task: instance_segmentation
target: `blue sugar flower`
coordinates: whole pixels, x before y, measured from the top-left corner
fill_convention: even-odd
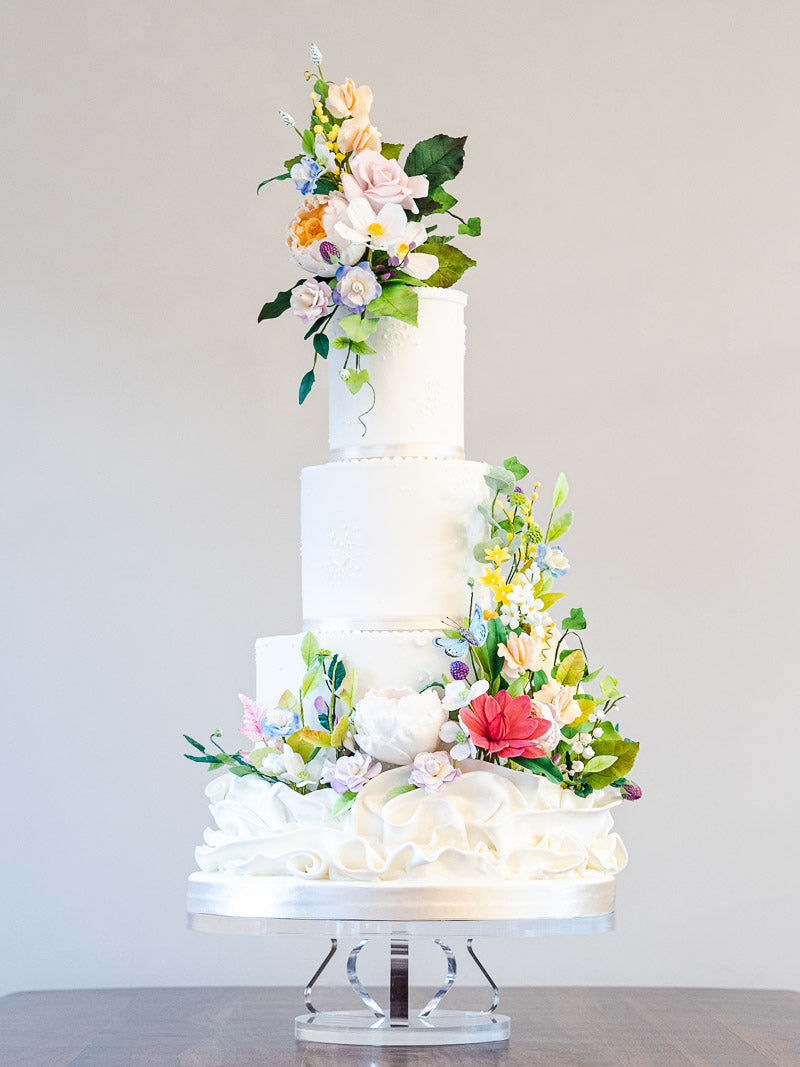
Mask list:
[[[304,195],[313,194],[317,179],[321,171],[321,167],[313,157],[306,155],[297,163],[293,165],[290,171],[290,175],[297,189]]]
[[[560,545],[547,544],[543,541],[538,544],[535,561],[541,572],[547,572],[554,578],[563,577],[569,569],[570,565],[562,550]]]

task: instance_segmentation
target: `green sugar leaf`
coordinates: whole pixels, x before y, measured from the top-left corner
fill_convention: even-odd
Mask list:
[[[430,195],[432,200],[439,205],[438,211],[442,212],[450,210],[458,203],[457,199],[444,189],[440,187],[433,190]]]
[[[561,626],[563,630],[581,630],[586,629],[587,623],[582,608],[572,608],[568,617],[562,620]],[[590,677],[595,677],[595,674]]]
[[[357,793],[351,791],[347,791],[340,795],[334,803],[331,810],[333,816],[338,817],[342,816],[348,812],[357,798]]]
[[[258,316],[258,322],[279,317],[282,314],[289,309],[291,296],[293,289],[302,282],[298,281],[291,289],[284,291],[278,293],[275,299],[264,304]]]
[[[364,341],[373,334],[378,325],[378,318],[362,318],[360,314],[353,314],[345,317],[340,320],[339,325],[345,335],[354,342],[360,342]]]
[[[496,492],[508,492],[514,489],[516,481],[514,475],[503,467],[494,466],[490,469],[489,473],[484,476],[484,480],[489,487]],[[499,525],[503,525],[502,521]]]
[[[343,382],[352,395],[356,395],[369,380],[369,374],[367,370],[363,369],[358,371],[354,370],[350,370],[347,379]]]
[[[314,371],[312,368],[302,377],[299,389],[299,404],[302,405],[312,388],[315,382],[315,376]]]
[[[404,146],[403,144],[395,143],[388,143],[384,142],[381,149],[381,155],[387,159],[398,159]]]
[[[317,78],[314,83],[313,89],[320,97],[323,103],[327,97],[329,88],[328,84],[323,78]]]
[[[430,188],[435,189],[457,176],[463,166],[465,137],[453,137],[443,134],[439,134],[416,144],[409,153],[404,169],[409,176],[424,175],[428,177]]]
[[[555,678],[560,684],[568,686],[576,686],[583,678],[586,667],[586,663],[584,655],[581,650],[574,650],[566,655],[562,660],[558,666],[555,674]]]
[[[286,172],[262,181],[259,184],[256,191],[258,196],[260,189],[266,185],[276,181],[282,181],[290,178],[290,173]]]
[[[381,294],[368,305],[369,313],[380,316],[391,316],[416,327],[418,320],[418,296],[414,288],[403,283],[384,284]]]
[[[312,663],[316,663],[317,657],[319,650],[319,644],[314,634],[310,632],[306,632],[303,637],[301,643],[300,650],[303,660],[307,667],[311,667]]]
[[[545,757],[535,759],[531,759],[524,757],[517,757],[512,762],[547,778],[551,781],[557,784],[562,783],[563,777],[557,766],[553,764],[551,758]]]
[[[594,789],[600,789],[629,774],[635,762],[639,748],[639,743],[625,740],[607,740],[605,737],[593,743],[596,758],[600,756],[613,756],[615,761],[604,769],[589,773],[583,772],[586,782]]]
[[[318,334],[314,336],[313,345],[315,351],[322,359],[327,359],[329,351],[330,343],[329,338],[324,334]]]
[[[607,755],[595,755],[585,764],[583,772],[584,775],[592,773],[596,773],[607,769],[617,762],[617,756],[611,754]]]
[[[385,802],[407,792],[414,791],[416,787],[412,785],[409,784],[405,785],[399,785],[389,790],[385,795]]]
[[[516,481],[521,481],[529,472],[529,468],[520,462],[516,456],[512,456],[504,461],[503,467],[511,473]]]
[[[476,261],[465,255],[461,250],[450,244],[432,244],[427,242],[414,251],[428,253],[436,256],[439,262],[439,269],[424,283],[428,286],[440,288],[446,288],[451,286],[460,279],[467,269],[475,265]]]
[[[466,223],[460,223],[458,227],[458,233],[471,236],[476,237],[481,235],[481,219],[478,217],[469,217]]]
[[[548,533],[548,541],[551,542],[555,541],[569,530],[573,521],[573,511],[568,511],[552,521]]]
[[[567,498],[568,492],[568,486],[567,479],[562,471],[557,477],[553,493],[553,511],[561,506]]]

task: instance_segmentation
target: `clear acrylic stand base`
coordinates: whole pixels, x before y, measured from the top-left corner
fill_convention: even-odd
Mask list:
[[[614,884],[612,878],[587,884],[561,885],[531,883],[491,886],[384,887],[370,884],[299,884],[291,879],[227,878],[211,875],[194,875],[189,879],[188,924],[191,929],[221,933],[325,935],[330,938],[330,949],[303,990],[307,1014],[295,1018],[295,1037],[301,1041],[328,1044],[375,1046],[456,1045],[505,1041],[510,1036],[510,1018],[497,1013],[500,991],[473,949],[474,936],[533,937],[599,933],[614,929]],[[490,987],[492,1000],[485,1011],[453,1011],[440,1009],[441,1002],[456,982],[457,967],[452,938],[466,938],[466,951]],[[409,942],[423,938],[433,940],[445,956],[447,974],[441,986],[421,1008],[410,1007],[409,972]],[[350,1011],[320,1011],[311,1000],[315,986],[337,952],[341,938],[358,940],[346,959],[346,978],[364,1008]],[[389,1001],[382,1005],[364,986],[357,972],[360,953],[371,941],[381,941],[389,947]]]

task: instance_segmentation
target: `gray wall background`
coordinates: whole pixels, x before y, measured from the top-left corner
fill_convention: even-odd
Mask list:
[[[456,189],[465,211],[485,220],[468,289],[468,454],[496,461],[513,452],[530,461],[545,486],[564,468],[578,517],[570,541],[570,601],[585,606],[594,661],[612,668],[632,697],[623,721],[644,743],[638,773],[647,797],[618,818],[632,861],[619,882],[619,931],[612,936],[484,945],[485,959],[503,983],[797,986],[798,847],[795,625],[797,589],[796,398],[800,335],[799,5],[775,0],[554,2],[357,4],[80,0],[68,4],[7,0],[0,11],[2,150],[2,632],[3,795],[2,988],[303,982],[322,953],[321,941],[199,936],[183,930],[184,880],[206,819],[203,772],[182,759],[182,731],[203,737],[218,724],[231,738],[240,719],[236,692],[254,690],[253,640],[299,627],[298,469],[326,458],[324,390],[298,411],[295,392],[308,355],[294,320],[256,326],[259,305],[296,276],[279,248],[295,194],[280,185],[255,198],[255,185],[296,149],[275,108],[304,113],[308,40],[324,49],[326,71],[373,85],[375,119],[389,141],[468,131],[467,165]],[[424,956],[431,982],[441,965]]]

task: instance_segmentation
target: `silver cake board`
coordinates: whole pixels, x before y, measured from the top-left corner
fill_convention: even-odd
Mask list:
[[[230,876],[198,873],[190,876],[187,907],[188,927],[196,931],[258,935],[320,935],[330,938],[330,949],[303,991],[307,1014],[295,1018],[296,1039],[327,1044],[392,1046],[468,1044],[505,1041],[510,1035],[510,1017],[498,1014],[499,989],[473,950],[474,937],[534,937],[602,933],[615,928],[615,886],[613,876],[579,883],[563,880],[443,885],[310,881],[289,877]],[[449,943],[453,938],[466,938],[466,950],[493,991],[491,1004],[485,1011],[447,1011],[439,1006],[456,981],[456,957]],[[421,1009],[409,1008],[409,940],[432,939],[443,951],[447,967],[445,981]],[[346,972],[349,984],[365,1007],[357,1011],[318,1011],[312,1001],[313,988],[337,952],[341,938],[358,939],[347,959]],[[356,970],[360,953],[371,940],[389,940],[389,1003],[382,1007],[363,985]]]

